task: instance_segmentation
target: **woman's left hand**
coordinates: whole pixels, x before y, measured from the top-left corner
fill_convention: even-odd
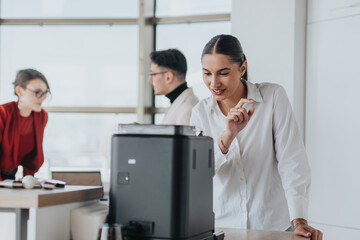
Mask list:
[[[294,231],[295,234],[301,236],[309,238],[312,240],[322,240],[323,238],[323,234],[321,231],[310,226],[305,223],[301,223],[301,224],[296,225]]]
[[[255,108],[250,108],[248,112],[247,109],[243,108],[243,104],[247,103],[251,104],[255,102],[251,99],[242,98],[235,107],[230,109],[227,116],[226,131],[227,131],[231,134],[230,135],[235,137],[248,123],[250,120],[253,114],[254,114]]]

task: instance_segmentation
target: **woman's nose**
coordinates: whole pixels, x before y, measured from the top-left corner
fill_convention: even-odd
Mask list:
[[[220,80],[219,82],[216,76],[213,76],[211,79],[210,85],[213,89],[214,88],[221,86]]]

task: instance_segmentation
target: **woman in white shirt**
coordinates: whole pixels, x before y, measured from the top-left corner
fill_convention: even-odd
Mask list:
[[[193,109],[190,124],[203,131],[204,135],[210,136],[214,139],[215,149],[214,206],[216,227],[275,230],[287,230],[292,225],[296,234],[315,239],[322,239],[322,233],[307,224],[308,199],[310,183],[310,171],[305,150],[287,95],[281,86],[270,83],[253,84],[247,81],[247,63],[245,55],[238,39],[230,35],[219,35],[212,38],[206,45],[202,54],[203,80],[211,92],[212,96],[199,102]]]

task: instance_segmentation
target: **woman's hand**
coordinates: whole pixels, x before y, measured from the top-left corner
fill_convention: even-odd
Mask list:
[[[226,132],[227,130],[229,136],[233,136],[235,137],[247,124],[251,118],[255,110],[255,108],[250,108],[248,112],[243,106],[246,103],[253,103],[255,102],[251,99],[242,98],[235,107],[236,108],[231,108],[229,112],[228,113],[227,117]]]
[[[218,144],[222,152],[222,153],[226,154],[233,140],[236,136],[247,124],[251,118],[254,113],[255,109],[254,107],[250,108],[248,112],[243,106],[246,103],[254,103],[254,101],[250,99],[242,98],[235,107],[236,108],[231,108],[229,112],[228,113],[226,123],[226,129],[218,140]]]
[[[322,240],[323,238],[323,234],[321,231],[314,228],[308,225],[306,220],[302,219],[295,219],[293,222],[294,229],[294,233],[297,235],[309,238],[311,238],[311,240]]]

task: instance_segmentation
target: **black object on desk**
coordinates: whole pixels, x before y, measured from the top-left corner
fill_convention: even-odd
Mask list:
[[[110,197],[109,222],[120,223],[123,227],[123,233],[124,239],[164,239],[201,240],[214,239],[214,216],[212,208],[213,202],[212,180],[214,173],[213,141],[210,137],[186,135],[178,131],[173,134],[157,134],[140,131],[141,133],[133,132],[113,135],[111,149],[111,176]],[[141,124],[136,126],[141,129]]]

